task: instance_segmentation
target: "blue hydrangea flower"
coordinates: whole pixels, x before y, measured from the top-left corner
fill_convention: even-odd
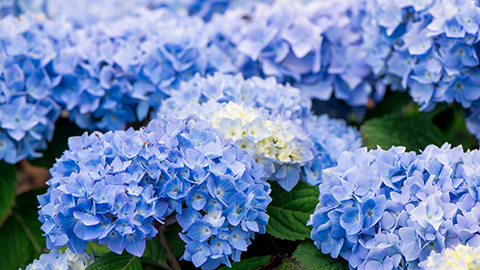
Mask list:
[[[478,14],[478,3],[472,0],[464,1],[400,1],[387,0],[383,1],[373,1],[369,11],[366,17],[369,24],[368,28],[372,35],[364,36],[367,47],[370,52],[377,56],[375,60],[368,64],[379,71],[377,76],[386,84],[392,84],[392,75],[401,80],[401,86],[397,83],[390,89],[403,91],[408,90],[414,101],[421,105],[421,110],[430,110],[439,102],[458,102],[465,108],[469,108],[473,102],[479,99],[477,82],[470,77],[477,73],[479,61],[476,53],[478,29],[480,18]]]
[[[238,145],[259,162],[264,165],[266,177],[272,180],[276,180],[285,190],[290,190],[296,185],[300,178],[300,167],[306,164],[313,159],[312,147],[312,143],[303,131],[301,126],[286,118],[274,114],[270,114],[263,110],[231,102],[225,103],[218,103],[212,100],[207,102],[195,113],[189,105],[187,112],[181,112],[179,113],[197,114],[201,119],[205,119],[212,123],[212,127],[216,129],[220,136],[225,139],[233,142]]]
[[[181,80],[189,79],[196,73],[205,74],[207,63],[206,48],[207,38],[200,32],[204,22],[197,18],[188,18],[164,9],[153,10],[135,9],[131,13],[115,20],[88,25],[72,32],[72,41],[64,46],[53,61],[52,71],[61,78],[53,90],[53,98],[65,109],[69,112],[69,118],[83,129],[117,130],[126,128],[127,124],[145,119],[151,107],[158,108],[162,99],[167,97],[171,88],[175,88]],[[157,29],[171,29],[167,31],[161,31]]]
[[[366,49],[362,36],[364,32],[362,23],[367,12],[365,1],[346,1],[338,2],[320,1],[306,1],[306,3],[283,1],[270,5],[260,3],[252,10],[238,8],[229,10],[223,15],[215,14],[206,26],[207,32],[210,38],[210,46],[217,47],[228,55],[232,62],[245,77],[258,76],[264,77],[274,76],[281,82],[289,82],[303,91],[305,96],[326,101],[333,97],[345,101],[351,106],[365,106],[370,96],[380,101],[383,97],[385,86],[380,82],[375,82],[374,70],[370,65],[371,58]]]
[[[0,53],[0,115],[1,159],[9,163],[15,163],[24,158],[35,158],[41,156],[37,151],[46,149],[46,142],[52,140],[54,125],[60,114],[60,107],[51,97],[52,90],[59,82],[59,77],[50,72],[50,66],[65,37],[59,37],[46,30],[55,27],[67,34],[70,29],[68,24],[62,25],[44,18],[38,18],[31,15],[23,15],[17,18],[8,15],[0,20],[0,42],[2,49]]]
[[[203,0],[198,0],[194,1],[190,0],[131,0],[127,1],[121,0],[104,0],[98,1],[86,0],[72,0],[67,3],[59,0],[1,0],[0,11],[2,15],[12,14],[17,15],[28,12],[39,14],[45,13],[51,19],[68,21],[78,28],[82,28],[87,25],[119,19],[124,16],[134,13],[136,9],[150,9],[167,8],[177,13],[184,13],[190,16],[197,16],[206,21],[210,20],[214,13],[222,13],[230,8],[239,6],[244,8],[251,9],[258,0],[211,0],[207,1]],[[260,2],[273,3],[273,0],[263,0]]]
[[[86,269],[89,265],[93,263],[95,259],[93,253],[91,256],[85,252],[79,253],[75,253],[67,249],[64,254],[58,250],[52,250],[47,254],[42,254],[38,260],[36,259],[30,264],[26,268],[26,270],[47,270],[52,269],[65,270],[74,269],[78,270],[82,270]]]
[[[321,170],[335,165],[341,152],[348,150],[353,150],[361,146],[358,132],[341,121],[331,119],[326,115],[316,117],[310,112],[311,102],[300,95],[300,90],[289,86],[278,85],[274,77],[263,79],[255,77],[246,80],[239,74],[235,75],[225,75],[216,73],[203,78],[197,75],[193,79],[186,82],[182,82],[179,89],[171,91],[171,97],[165,100],[156,115],[160,119],[169,114],[175,114],[180,119],[187,119],[191,117],[205,119],[213,124],[220,136],[237,144],[264,165],[266,177],[279,183],[285,190],[290,190],[302,179],[313,185],[321,182]]]
[[[150,122],[148,126],[137,131],[132,130],[103,133],[96,132],[69,139],[69,148],[50,171],[52,178],[48,182],[49,188],[47,193],[38,197],[41,207],[39,213],[48,248],[56,248],[66,245],[73,250],[81,253],[89,240],[108,245],[110,250],[120,254],[125,251],[140,257],[144,252],[146,241],[158,234],[153,222],[162,223],[167,216],[174,215],[182,228],[182,238],[187,244],[183,258],[205,269],[213,269],[222,264],[230,265],[230,260],[239,261],[241,252],[245,251],[255,233],[264,233],[268,218],[265,212],[270,200],[270,186],[264,179],[263,167],[242,149],[218,136],[206,122],[192,120],[180,121],[164,119]]]
[[[379,149],[368,151],[365,147],[352,152],[345,151],[339,158],[338,165],[323,171],[323,183],[319,184],[320,196],[317,208],[307,224],[313,226],[311,237],[322,252],[335,258],[341,256],[349,262],[350,267],[360,269],[370,269],[374,267],[386,269],[407,269],[425,265],[428,256],[433,252],[440,253],[447,248],[453,248],[459,244],[480,247],[480,231],[478,225],[479,187],[477,158],[479,154],[478,150],[463,152],[461,146],[453,148],[448,143],[439,148],[430,144],[419,156],[414,152],[405,152],[404,147],[393,147],[388,150]]]

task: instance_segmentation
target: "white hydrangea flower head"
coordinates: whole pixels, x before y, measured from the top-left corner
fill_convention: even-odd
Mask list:
[[[432,252],[426,261],[419,264],[421,269],[444,270],[449,270],[453,269],[460,270],[471,270],[480,269],[480,247],[473,247],[466,245],[467,246],[459,244],[454,249],[448,248],[441,253]]]
[[[94,254],[89,254],[85,252],[79,253],[75,253],[67,249],[64,254],[60,251],[55,249],[47,254],[42,254],[38,260],[36,259],[29,265],[26,268],[26,270],[49,270],[53,269],[58,270],[84,270],[91,264],[95,261]]]
[[[290,120],[284,118],[279,115],[271,115],[266,111],[259,108],[255,108],[242,104],[230,102],[225,104],[221,104],[219,109],[217,109],[210,120],[213,127],[219,129],[222,133],[225,139],[231,139],[239,144],[241,148],[246,149],[249,153],[262,156],[285,163],[297,163],[304,164],[312,159],[313,155],[308,146],[308,139],[301,126]],[[205,105],[209,108],[214,108],[214,106]]]

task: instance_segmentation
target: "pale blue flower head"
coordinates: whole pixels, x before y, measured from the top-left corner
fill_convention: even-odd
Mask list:
[[[346,152],[341,155],[337,166],[323,170],[323,183],[319,185],[320,194],[318,206],[308,223],[314,227],[311,236],[318,248],[335,258],[339,255],[348,260],[351,267],[366,269],[370,267],[380,267],[391,269],[413,267],[426,260],[431,251],[440,252],[448,247],[453,247],[460,243],[477,246],[480,235],[476,215],[479,211],[478,196],[479,177],[476,172],[479,164],[475,158],[479,155],[477,150],[464,153],[461,147],[452,148],[447,143],[440,148],[432,145],[428,146],[418,155],[413,152],[407,153],[403,147],[393,147],[387,151],[380,149],[372,150],[360,149],[352,153]]]
[[[372,1],[369,5],[364,26],[368,26],[368,30],[374,38],[368,36],[364,36],[366,47],[374,59],[368,63],[377,70],[376,74],[384,77],[383,82],[390,85],[390,89],[403,91],[408,90],[414,101],[421,106],[420,110],[432,110],[436,103],[443,102],[451,103],[456,102],[461,103],[463,107],[469,108],[473,102],[479,98],[474,90],[476,86],[470,78],[477,75],[478,57],[476,51],[479,20],[478,14],[479,10],[477,1],[401,1],[385,0],[383,1]],[[392,81],[391,75],[398,77]],[[402,82],[398,88],[398,80]]]
[[[136,256],[142,256],[147,241],[158,233],[154,224],[161,223],[169,216],[175,216],[182,229],[182,238],[187,244],[183,259],[193,261],[196,267],[210,268],[215,264],[230,264],[230,260],[239,261],[238,254],[247,249],[254,232],[264,233],[268,218],[265,212],[270,200],[270,185],[264,181],[263,167],[238,146],[220,137],[208,122],[193,119],[181,120],[169,116],[153,122],[138,131],[133,130],[86,134],[69,139],[69,148],[50,171],[52,175],[47,193],[38,197],[41,207],[39,212],[48,247],[53,248],[65,245],[78,252],[83,251],[90,240],[98,243],[121,255],[124,250]],[[210,251],[209,245],[220,245],[222,257],[218,248]],[[229,237],[242,237],[227,243]],[[217,243],[222,238],[225,242]]]
[[[71,38],[53,59],[53,71],[59,80],[53,89],[53,98],[65,109],[69,112],[69,118],[81,128],[91,130],[111,130],[124,129],[132,122],[145,120],[151,108],[157,109],[173,88],[177,88],[182,80],[188,80],[198,73],[204,75],[207,68],[207,37],[202,33],[203,23],[201,19],[178,14],[166,9],[157,9],[153,10],[132,8],[132,11],[106,21],[100,20],[95,23],[87,24],[82,28],[73,30]],[[170,29],[170,31],[159,31],[159,29]]]
[[[26,270],[45,270],[50,269],[67,270],[72,269],[81,270],[86,269],[89,265],[93,263],[95,259],[93,253],[91,256],[85,252],[79,253],[75,253],[68,249],[63,253],[58,250],[52,250],[47,254],[42,254],[38,260],[36,259],[30,264],[26,268]]]
[[[368,64],[369,59],[365,50],[362,50],[362,22],[365,12],[365,1],[340,1],[342,2],[310,1],[303,3],[286,1],[268,5],[259,2],[252,10],[238,8],[229,10],[223,15],[215,16],[206,26],[212,47],[222,49],[229,58],[229,72],[234,69],[230,62],[246,77],[257,76],[265,77],[274,76],[281,82],[289,82],[303,91],[305,96],[329,100],[333,93],[337,99],[345,100],[350,106],[364,106],[369,96],[375,95],[379,101],[383,96],[383,87],[374,85],[372,68]],[[348,59],[345,63],[337,59]],[[339,82],[333,83],[337,76]]]
[[[62,46],[60,41],[46,29],[56,26],[68,33],[71,29],[68,24],[62,25],[57,22],[51,21],[41,16],[34,16],[30,13],[16,18],[10,15],[0,19],[0,43],[3,49],[0,55],[0,116],[0,125],[3,134],[9,134],[4,139],[2,159],[9,163],[15,163],[24,158],[35,158],[43,155],[37,151],[46,149],[46,143],[52,139],[54,125],[60,114],[60,106],[51,98],[52,90],[59,82],[59,77],[51,71],[50,66],[58,51]]]

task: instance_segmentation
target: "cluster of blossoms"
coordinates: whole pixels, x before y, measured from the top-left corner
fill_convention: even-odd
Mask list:
[[[42,19],[26,15],[21,17],[6,16],[0,20],[0,152],[0,159],[12,164],[24,158],[34,158],[42,155],[35,151],[46,149],[46,141],[51,139],[53,135],[54,125],[60,114],[60,108],[51,96],[54,87],[58,85],[61,77],[55,75],[52,71],[52,61],[57,55],[57,50],[62,44],[68,30],[68,26]]]
[[[337,166],[324,170],[323,183],[319,185],[320,194],[318,206],[308,223],[314,227],[311,233],[311,237],[322,252],[336,258],[340,255],[347,260],[352,268],[363,269],[376,269],[380,267],[384,269],[415,269],[419,262],[425,261],[432,251],[440,253],[446,248],[453,248],[459,244],[475,246],[480,246],[480,232],[479,221],[480,201],[479,192],[480,154],[478,150],[464,152],[460,146],[452,149],[447,143],[440,148],[430,145],[419,156],[414,152],[404,152],[404,147],[393,147],[387,151],[380,149],[368,151],[364,147],[353,152],[345,152],[341,155]]]
[[[266,177],[271,180],[276,180],[285,189],[289,191],[302,179],[312,184],[318,184],[321,180],[321,173],[322,169],[335,165],[341,151],[354,150],[361,146],[358,132],[354,129],[346,126],[345,122],[331,119],[326,115],[315,116],[310,112],[311,104],[310,100],[301,97],[299,89],[278,84],[274,77],[263,79],[255,77],[245,80],[239,73],[235,76],[216,73],[212,76],[202,77],[196,76],[190,81],[182,82],[179,89],[171,92],[171,97],[165,100],[157,113],[157,118],[172,112],[182,118],[194,115],[210,122],[223,138],[235,143],[245,150],[264,166]]]
[[[179,80],[191,78],[195,73],[205,74],[207,65],[206,45],[207,41],[200,31],[203,23],[200,19],[179,16],[166,9],[151,10],[139,9],[135,15],[126,16],[111,22],[102,22],[75,30],[73,34],[75,42],[64,48],[55,60],[60,68],[56,72],[62,75],[62,79],[52,95],[70,113],[70,117],[80,128],[106,130],[125,129],[127,123],[142,120],[146,117],[150,107],[159,108],[161,100],[167,96],[170,88],[175,86]]]
[[[480,247],[474,247],[462,245],[457,245],[454,249],[448,248],[441,253],[432,252],[426,261],[419,264],[421,269],[444,270],[452,269],[465,270],[475,270],[480,268]]]
[[[146,241],[158,233],[153,223],[163,223],[164,218],[175,212],[177,221],[183,229],[182,239],[187,243],[184,258],[205,269],[213,269],[222,264],[230,265],[230,260],[239,261],[241,252],[245,251],[255,233],[264,233],[268,219],[265,210],[271,200],[269,184],[263,180],[263,166],[237,146],[226,142],[212,131],[208,123],[197,120],[179,121],[166,119],[154,120],[146,127],[138,131],[132,130],[87,134],[69,139],[69,148],[50,171],[52,176],[47,193],[38,197],[41,207],[39,213],[49,250],[66,245],[77,252],[82,252],[89,240],[108,245],[110,250],[120,254],[125,251],[140,257],[144,252]]]
[[[250,9],[254,8],[254,4],[257,2],[272,3],[276,0],[193,0],[195,1],[189,0],[135,0],[139,3],[145,6],[152,8],[164,7],[168,8],[177,12],[185,12],[191,16],[197,16],[201,17],[205,21],[209,21],[214,13],[223,13],[230,8],[239,6]]]
[[[346,1],[314,1],[304,4],[287,1],[279,1],[272,5],[257,4],[253,10],[238,8],[229,10],[223,15],[215,14],[206,27],[211,44],[229,55],[231,62],[244,76],[275,76],[280,82],[289,82],[304,91],[306,96],[326,100],[334,96],[352,106],[362,106],[367,103],[368,97],[373,96],[379,99],[383,98],[385,87],[382,83],[376,83],[374,79],[374,71],[368,64],[368,54],[363,48],[362,36],[363,32],[361,23],[364,16],[364,1],[344,0]]]
[[[206,21],[210,20],[213,13],[223,13],[229,8],[240,6],[246,8],[252,9],[255,2],[260,2],[259,0],[193,0],[101,0],[72,0],[67,2],[59,0],[0,0],[0,15],[28,13],[44,13],[51,19],[66,21],[72,23],[75,27],[80,28],[90,24],[95,24],[102,21],[107,22],[107,21],[116,20],[126,15],[130,15],[132,11],[138,8],[146,8],[150,9],[167,8],[178,13],[184,13],[193,16],[197,16]],[[273,3],[273,0],[261,0],[261,2]]]
[[[35,110],[47,115],[40,122],[49,128],[45,131],[47,139],[51,138],[54,123],[58,115],[59,106],[69,112],[69,118],[82,128],[91,130],[95,129],[106,130],[125,129],[128,123],[144,120],[151,108],[155,109],[159,108],[163,100],[170,95],[178,97],[172,91],[180,86],[181,81],[190,79],[196,74],[204,75],[218,71],[226,73],[236,73],[239,69],[237,63],[230,58],[229,54],[214,42],[209,43],[207,33],[203,33],[204,25],[200,19],[183,16],[164,9],[131,8],[127,14],[109,21],[99,19],[87,25],[72,21],[74,25],[84,25],[78,29],[59,18],[52,16],[55,20],[42,19],[39,32],[46,36],[45,43],[52,43],[55,47],[49,49],[48,58],[41,60],[42,73],[36,71],[38,84],[42,86],[40,93],[33,93],[43,98],[41,105],[47,100],[52,109]],[[9,162],[15,162],[26,157],[32,158],[39,156],[33,150],[41,149],[45,142],[36,132],[34,137],[41,142],[34,146],[21,144],[18,148],[27,149],[28,155],[12,153]],[[292,108],[285,109],[288,118],[304,114],[310,107],[310,101],[303,99],[299,103],[296,99]],[[21,73],[28,74],[30,66],[18,65],[13,67],[11,61],[4,61],[9,73]],[[270,110],[276,110],[274,101],[261,97],[255,99],[256,106],[265,106]],[[4,80],[7,88],[14,83],[5,71]],[[6,36],[17,32],[7,27],[4,31]],[[276,83],[271,79],[264,83],[265,87]],[[12,149],[12,143],[5,141],[6,149]],[[30,125],[22,125],[21,129],[25,131],[29,130]],[[257,9],[262,10],[267,6],[259,5]],[[222,97],[207,96],[218,100]],[[239,99],[229,95],[230,100]],[[161,29],[169,29],[168,33]],[[286,95],[282,99],[289,99]],[[24,2],[20,0],[17,5]],[[10,20],[15,20],[9,15]],[[43,81],[43,77],[49,77]],[[7,124],[5,128],[12,126]],[[180,98],[179,102],[185,101]]]
[[[467,118],[467,125],[470,132],[480,138],[480,111],[478,106],[480,95],[480,83],[476,78],[480,72],[477,53],[479,41],[480,9],[478,1],[472,0],[458,1],[442,0],[412,1],[377,0],[369,2],[364,23],[364,40],[371,66],[384,84],[389,85],[391,89],[402,91],[408,90],[414,101],[420,105],[422,110],[432,110],[436,103],[443,102],[449,103],[458,102],[465,108],[470,108],[471,116]]]
[[[42,254],[38,260],[35,259],[33,262],[26,267],[26,270],[49,270],[53,269],[60,270],[82,270],[86,269],[89,265],[93,263],[95,259],[93,253],[91,256],[85,252],[79,253],[74,253],[67,249],[64,254],[60,251],[56,250],[52,250],[49,254]]]
[[[307,133],[307,137],[313,142],[313,147],[312,151],[314,158],[303,167],[303,171],[302,178],[308,183],[312,185],[319,185],[322,181],[322,170],[337,165],[337,163],[341,154],[346,151],[353,151],[361,147],[362,143],[359,132],[356,129],[349,126],[343,121],[329,118],[326,114],[318,116],[313,116],[303,119],[304,130]]]
[[[196,117],[207,120],[221,137],[237,145],[246,151],[250,155],[255,157],[256,162],[263,164],[266,177],[271,180],[276,180],[285,189],[289,191],[298,183],[299,179],[300,166],[304,165],[314,157],[311,151],[312,143],[304,133],[301,126],[297,125],[293,122],[278,115],[270,114],[265,110],[233,102],[221,103],[211,100],[198,107],[194,103],[185,110],[178,111],[182,118],[189,117]]]
[[[423,109],[430,109],[438,102],[457,102],[466,108],[470,107],[472,102],[480,98],[480,83],[472,78],[479,71],[477,67],[479,63],[475,48],[478,41],[478,34],[480,19],[478,15],[479,9],[474,0],[457,1],[442,0],[420,1],[400,1],[387,0],[375,1],[370,7],[370,32],[377,31],[377,36],[371,36],[372,51],[376,48],[377,59],[384,58],[383,67],[377,67],[384,70],[393,89],[408,89],[414,100],[421,105]],[[391,51],[387,58],[382,57]]]
[[[158,108],[160,101],[169,95],[170,89],[178,87],[178,81],[190,79],[196,72],[203,75],[219,71],[225,73],[242,73],[245,77],[258,76],[262,77],[275,76],[280,82],[289,82],[303,91],[305,97],[327,100],[333,96],[351,106],[364,106],[371,96],[377,101],[382,99],[387,85],[394,90],[408,90],[413,99],[426,111],[439,102],[460,102],[464,108],[471,108],[471,115],[467,120],[469,130],[480,138],[479,84],[473,77],[478,74],[477,39],[480,19],[479,8],[474,0],[457,1],[441,0],[417,1],[371,0],[314,1],[305,3],[285,1],[258,3],[227,0],[203,1],[177,1],[159,0],[103,1],[15,0],[4,1],[1,8],[44,13],[56,22],[68,21],[77,28],[67,40],[68,46],[56,51],[54,75],[64,77],[55,97],[61,105],[71,111],[71,118],[82,128],[117,129],[124,127],[126,123],[144,119],[150,108]],[[211,21],[204,25],[202,19],[189,19],[186,14],[198,15],[207,21],[214,14]],[[167,35],[163,29],[168,29],[176,35]],[[176,11],[170,13],[161,7]],[[119,113],[111,112],[114,106]],[[65,91],[74,88],[78,91]]]
[[[245,80],[243,74],[229,75],[216,72],[212,75],[208,75],[204,77],[197,75],[190,80],[180,83],[180,87],[170,92],[171,97],[164,100],[157,114],[158,115],[166,114],[174,110],[178,110],[194,103],[202,104],[208,101],[213,100],[222,103],[231,101],[240,104],[240,103],[257,108],[262,108],[273,114],[279,114],[291,120],[309,115],[311,107],[311,101],[302,97],[299,89],[286,85],[279,84],[273,76],[265,79],[254,77]]]

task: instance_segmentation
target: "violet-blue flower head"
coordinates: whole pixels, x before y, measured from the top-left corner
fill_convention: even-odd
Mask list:
[[[337,166],[323,170],[323,182],[319,186],[320,193],[318,206],[308,222],[313,228],[311,237],[322,252],[335,258],[339,255],[349,261],[350,266],[360,269],[368,269],[375,267],[394,269],[422,265],[432,251],[441,252],[446,248],[451,248],[459,244],[478,245],[479,233],[478,221],[474,214],[479,212],[479,195],[480,178],[476,172],[479,165],[476,158],[479,154],[478,150],[463,152],[461,146],[453,148],[447,143],[440,147],[429,145],[418,155],[413,152],[407,153],[403,147],[393,147],[388,150],[379,149],[367,151],[361,148],[352,153],[346,152],[341,155]]]
[[[41,207],[39,212],[49,249],[65,245],[81,253],[89,241],[105,244],[114,252],[121,254],[124,250],[136,256],[143,255],[146,242],[158,233],[152,222],[163,223],[168,216],[175,216],[183,231],[182,239],[187,243],[184,259],[192,261],[198,267],[209,268],[212,262],[230,264],[230,260],[240,260],[232,255],[245,251],[254,232],[264,233],[268,217],[265,212],[270,200],[270,186],[258,172],[262,170],[261,165],[238,146],[218,137],[209,122],[191,119],[185,122],[172,117],[150,122],[148,126],[137,131],[133,130],[108,132],[104,134],[96,132],[69,139],[69,148],[50,171],[52,175],[47,193],[38,197]],[[231,234],[243,237],[237,241],[220,243],[224,256],[219,257],[217,248],[214,253],[209,251],[209,243],[215,239],[228,239]],[[241,230],[242,234],[234,233],[234,228]],[[191,205],[184,209],[185,202]],[[230,168],[221,171],[221,167]]]

